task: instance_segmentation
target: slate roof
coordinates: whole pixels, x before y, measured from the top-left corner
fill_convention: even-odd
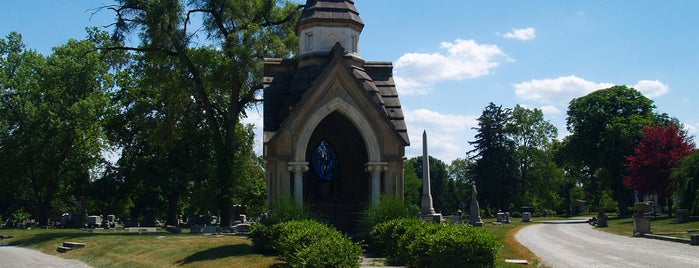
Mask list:
[[[265,66],[264,89],[264,131],[278,131],[282,123],[294,109],[295,105],[300,101],[303,95],[328,66],[332,59],[335,49],[325,56],[319,55],[313,56],[320,64],[304,64],[300,69],[297,60],[266,59]],[[404,117],[393,78],[392,63],[384,61],[368,61],[363,64],[352,64],[353,60],[343,60],[352,73],[360,87],[367,91],[371,98],[383,112],[393,125],[394,129],[406,145],[410,144]]]
[[[310,25],[321,24],[328,26],[351,26],[360,32],[365,25],[359,16],[359,13],[354,5],[354,1],[348,0],[308,0],[303,10],[297,26],[297,33],[301,29]]]

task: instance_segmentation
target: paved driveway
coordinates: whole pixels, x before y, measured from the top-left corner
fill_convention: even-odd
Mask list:
[[[54,268],[65,268],[69,267],[84,268],[89,268],[90,266],[78,261],[65,259],[58,257],[46,254],[33,250],[24,248],[9,246],[0,246],[0,268],[31,267]]]
[[[515,236],[516,240],[528,248],[542,260],[545,265],[554,267],[699,267],[699,246],[642,238],[636,238],[629,236],[620,236],[600,231],[583,221],[560,221],[531,225],[520,230]]]

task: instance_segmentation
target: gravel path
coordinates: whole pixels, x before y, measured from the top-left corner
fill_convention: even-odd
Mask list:
[[[528,226],[520,230],[515,236],[516,240],[528,248],[541,259],[544,265],[556,267],[699,267],[699,246],[642,238],[616,235],[597,230],[583,221],[560,221]]]
[[[90,266],[78,261],[66,259],[42,253],[38,251],[24,248],[9,246],[0,246],[0,268],[31,267],[54,268],[74,267],[79,268],[89,268]]]

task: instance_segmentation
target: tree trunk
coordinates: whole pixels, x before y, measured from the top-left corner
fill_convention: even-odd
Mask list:
[[[179,199],[179,194],[175,193],[168,195],[168,207],[166,225],[175,226],[177,227],[179,222],[178,221],[178,217],[179,205],[178,207]]]

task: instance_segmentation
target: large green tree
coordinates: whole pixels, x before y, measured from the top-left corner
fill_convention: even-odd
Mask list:
[[[116,54],[95,49],[111,45],[108,34],[93,29],[88,31],[88,40],[69,40],[67,44],[54,48],[51,54],[46,57],[25,48],[18,33],[12,33],[0,42],[0,79],[2,104],[0,111],[2,132],[0,142],[1,179],[4,188],[12,189],[3,198],[12,198],[29,209],[39,224],[46,224],[52,215],[55,219],[66,210],[85,209],[87,188],[91,184],[90,172],[100,163],[102,151],[106,146],[103,128],[101,119],[107,115],[110,107],[108,93],[114,86],[113,72],[110,72],[110,63],[118,63]],[[10,204],[9,209],[18,209]]]
[[[517,203],[521,205],[532,206],[539,211],[555,209],[559,205],[560,197],[558,190],[560,182],[563,176],[561,169],[557,167],[553,159],[552,143],[557,136],[557,129],[548,121],[544,119],[543,112],[539,109],[528,109],[517,104],[512,111],[512,120],[507,125],[508,131],[515,146],[515,156],[519,171],[519,180],[515,190]]]
[[[680,160],[679,166],[674,169],[673,170],[670,176],[674,187],[674,197],[679,199],[679,207],[682,208],[689,209],[693,215],[699,214],[699,152],[694,152],[693,154]]]
[[[105,48],[115,50],[129,50],[150,55],[155,54],[171,58],[175,68],[186,71],[188,80],[188,93],[197,105],[198,111],[205,120],[210,141],[213,147],[213,178],[221,190],[211,196],[219,206],[224,226],[231,222],[232,190],[240,179],[235,170],[236,154],[239,142],[236,128],[246,108],[257,100],[257,92],[261,89],[263,57],[286,57],[297,51],[298,39],[295,34],[295,25],[299,12],[299,5],[287,1],[265,0],[167,0],[157,1],[119,0],[117,5],[106,7],[117,13],[114,37],[121,42],[135,31],[141,40],[137,47],[111,46]]]
[[[491,102],[484,110],[482,114],[478,119],[478,127],[473,127],[477,132],[475,141],[468,142],[475,147],[468,154],[473,154],[476,162],[474,169],[475,181],[478,191],[478,197],[482,207],[491,210],[497,209],[506,210],[510,209],[513,201],[513,193],[519,177],[518,164],[515,157],[515,144],[511,137],[512,132],[508,125],[512,119],[512,110],[498,106]]]
[[[571,134],[567,140],[566,145],[574,160],[584,165],[591,179],[593,199],[593,205],[599,206],[602,193],[607,186],[611,189],[621,215],[627,215],[629,206],[633,200],[631,192],[622,184],[625,173],[626,156],[632,154],[643,128],[653,122],[657,116],[653,114],[654,105],[652,100],[648,99],[635,89],[624,86],[615,86],[610,88],[597,90],[585,96],[571,100],[567,114],[567,128]]]

